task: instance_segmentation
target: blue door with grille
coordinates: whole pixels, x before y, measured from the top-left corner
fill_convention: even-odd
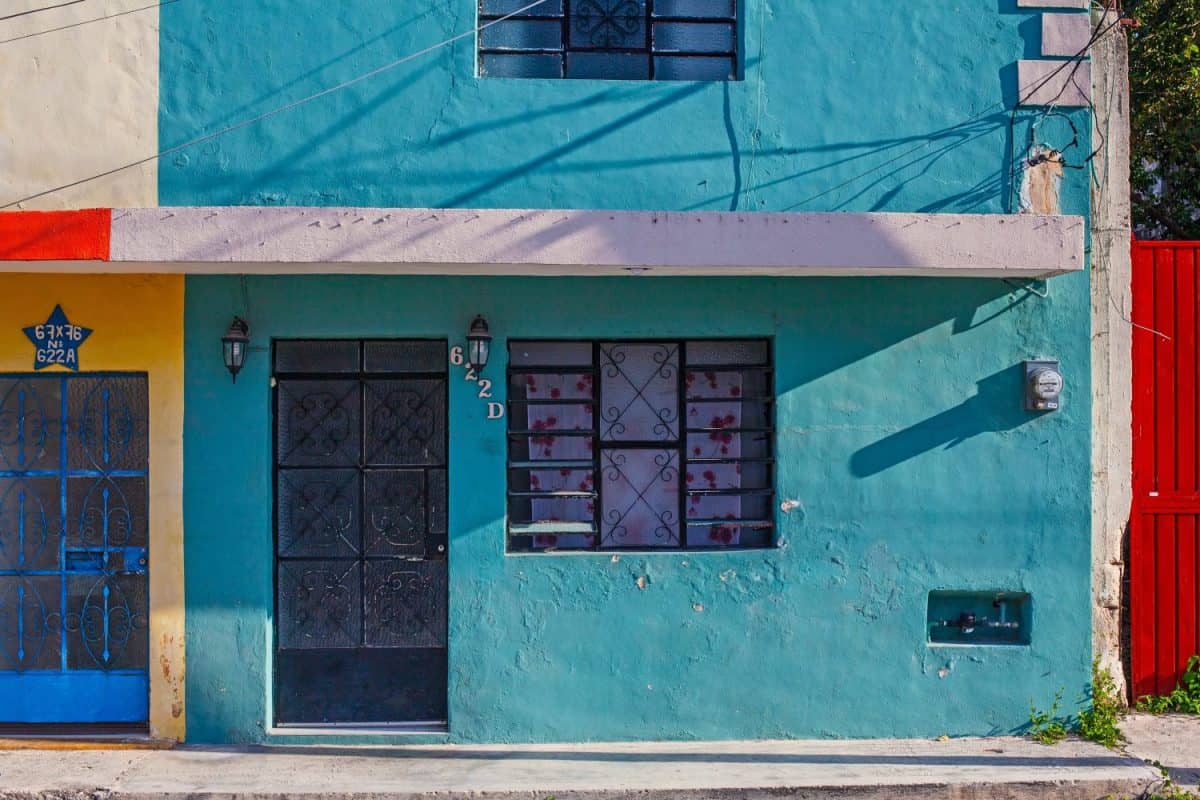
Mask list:
[[[64,376],[0,374],[0,723],[128,723],[145,721],[148,716],[148,395],[145,375],[91,374]]]

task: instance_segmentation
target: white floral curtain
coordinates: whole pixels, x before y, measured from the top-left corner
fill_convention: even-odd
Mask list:
[[[597,444],[588,432],[600,428],[600,474],[571,466],[529,470],[531,491],[561,493],[561,497],[537,498],[532,501],[533,521],[589,523],[599,517],[600,547],[678,547],[684,522],[679,519],[681,480],[688,491],[740,490],[742,483],[739,463],[680,463],[680,436],[688,459],[738,459],[741,455],[742,397],[743,379],[739,372],[684,371],[685,399],[679,397],[679,353],[675,345],[639,344],[602,344],[597,412],[587,401],[598,395],[590,373],[534,374],[526,375],[525,397],[538,401],[562,401],[527,406],[531,462],[592,461]],[[683,505],[688,520],[716,520],[712,525],[688,527],[688,546],[738,545],[739,527],[718,522],[742,518],[742,501],[737,494],[688,494]],[[535,536],[534,548],[583,548],[596,546],[593,533],[559,533]],[[595,508],[598,477],[600,509]]]

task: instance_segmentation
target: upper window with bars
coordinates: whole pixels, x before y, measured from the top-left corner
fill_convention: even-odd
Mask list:
[[[773,377],[768,340],[618,341],[511,341],[509,345],[509,404],[508,547],[517,553],[575,550],[701,549],[767,547],[773,544]]]
[[[489,77],[639,80],[736,80],[738,72],[736,0],[544,0],[530,7],[534,0],[480,0],[479,73]]]

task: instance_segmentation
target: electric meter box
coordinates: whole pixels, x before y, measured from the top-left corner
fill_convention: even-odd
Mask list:
[[[1061,406],[1064,381],[1058,360],[1052,359],[1025,360],[1025,410],[1033,412],[1057,411]]]

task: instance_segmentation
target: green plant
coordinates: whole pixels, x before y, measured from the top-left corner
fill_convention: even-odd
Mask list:
[[[1127,0],[1124,7],[1140,24],[1130,30],[1130,62],[1132,149],[1132,194],[1135,224],[1140,236],[1180,239],[1200,238],[1200,160],[1195,156],[1200,147],[1200,0]]]
[[[1169,694],[1160,696],[1148,695],[1138,699],[1136,705],[1137,710],[1152,713],[1176,713],[1200,715],[1200,655],[1195,655],[1189,659],[1184,673],[1175,689]]]
[[[1164,776],[1163,784],[1154,791],[1147,793],[1144,800],[1200,800],[1200,795],[1184,788],[1173,782],[1168,775],[1167,770],[1156,763],[1160,768]]]
[[[1125,741],[1125,737],[1117,726],[1124,709],[1114,678],[1108,670],[1101,667],[1097,657],[1092,666],[1091,706],[1080,714],[1078,730],[1082,737],[1110,748],[1116,747]]]
[[[1055,696],[1053,703],[1048,711],[1039,710],[1035,704],[1031,702],[1030,717],[1028,725],[1028,732],[1031,738],[1044,745],[1051,745],[1062,741],[1067,735],[1068,731],[1065,722],[1058,717],[1058,713],[1063,693],[1061,689]]]
[[[1200,796],[1175,784],[1171,780],[1166,780],[1160,789],[1147,795],[1147,800],[1200,800]]]

